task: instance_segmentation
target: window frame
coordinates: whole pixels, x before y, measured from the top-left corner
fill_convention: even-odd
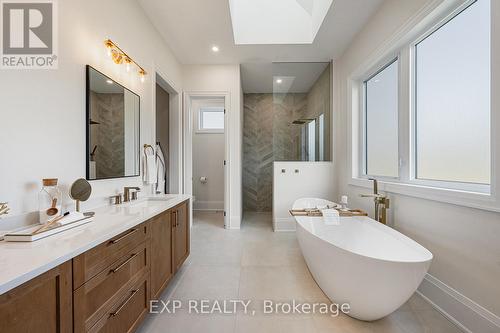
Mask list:
[[[420,42],[448,23],[477,0],[457,0],[452,3],[443,4],[435,0],[424,10],[416,14],[391,38],[384,43],[359,67],[348,76],[347,87],[349,93],[348,108],[350,127],[348,127],[348,145],[350,153],[348,164],[351,176],[348,185],[366,188],[371,188],[370,176],[363,172],[366,168],[364,157],[365,137],[364,128],[365,124],[364,81],[397,56],[399,61],[399,110],[398,114],[399,162],[399,178],[378,177],[380,190],[387,192],[492,211],[500,212],[500,200],[498,193],[500,186],[500,179],[497,175],[497,171],[500,167],[500,145],[495,142],[500,137],[494,133],[500,129],[500,116],[495,115],[495,107],[500,106],[500,98],[493,93],[500,84],[500,66],[494,65],[500,51],[500,43],[495,40],[500,34],[500,28],[493,23],[500,5],[490,0],[491,12],[491,77],[490,88],[491,92],[490,115],[491,164],[490,169],[491,176],[490,185],[417,179],[416,175],[415,86],[415,46]]]
[[[198,121],[196,133],[205,134],[223,134],[225,130],[225,119],[223,122],[223,128],[212,129],[208,129],[203,127],[203,114],[207,112],[217,112],[217,113],[221,112],[224,114],[224,118],[223,119],[225,118],[225,109],[218,106],[203,106],[205,107],[200,107],[198,110]]]
[[[490,184],[485,184],[466,182],[426,179],[417,177],[417,104],[416,100],[417,90],[417,77],[416,73],[417,67],[417,46],[423,41],[431,36],[478,1],[479,0],[468,0],[456,8],[450,13],[431,28],[421,34],[409,44],[410,70],[411,74],[409,83],[410,89],[410,118],[411,124],[409,136],[411,141],[409,161],[410,171],[408,182],[417,185],[463,191],[474,193],[479,193],[488,195],[491,193],[493,168],[490,164]],[[491,118],[492,108],[490,105],[490,137],[492,130],[492,120]],[[490,156],[493,157],[493,150],[490,146]],[[491,90],[491,81],[490,83],[490,92]]]
[[[368,114],[368,109],[367,105],[368,101],[367,84],[369,80],[370,80],[393,64],[397,62],[398,72],[398,107],[397,120],[399,125],[400,118],[401,104],[400,98],[401,90],[401,73],[402,69],[401,67],[400,54],[396,54],[385,57],[383,61],[379,62],[378,66],[375,66],[373,70],[369,71],[360,82],[361,100],[360,107],[361,105],[361,114],[360,118],[362,123],[361,131],[362,135],[361,144],[361,157],[360,159],[361,163],[359,173],[364,178],[377,178],[377,179],[393,181],[401,179],[401,155],[399,139],[401,130],[398,125],[398,176],[394,177],[368,174],[368,141],[367,134],[368,120],[367,122]]]

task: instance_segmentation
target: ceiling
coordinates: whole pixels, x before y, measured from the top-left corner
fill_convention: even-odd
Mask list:
[[[330,8],[333,0],[229,0],[232,25],[235,44],[312,44],[320,28],[324,19]]]
[[[325,70],[329,63],[321,62],[319,63],[245,63],[241,64],[241,74],[242,86],[244,93],[305,93],[309,92],[314,84]],[[279,79],[279,83],[276,81]]]
[[[357,32],[362,28],[368,19],[377,9],[384,0],[334,0],[312,44],[296,45],[283,44],[279,45],[235,45],[230,12],[229,0],[137,0],[180,62],[184,64],[233,64],[257,62],[288,61],[310,62],[325,61],[338,58],[344,51]],[[210,50],[213,45],[217,45],[221,51],[215,53]],[[288,0],[295,3],[297,0]]]

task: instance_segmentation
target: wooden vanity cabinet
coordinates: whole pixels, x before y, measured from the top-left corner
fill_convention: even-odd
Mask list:
[[[105,327],[104,322],[109,323],[109,321],[103,319],[111,316],[116,318],[116,315],[112,315],[125,299],[130,296],[131,290],[135,290],[134,285],[147,283],[150,272],[150,255],[149,242],[143,242],[139,246],[131,248],[125,255],[107,267],[79,288],[74,291],[74,329],[75,333],[84,332],[91,332],[98,331],[96,327]],[[140,310],[136,316],[142,315]]]
[[[151,220],[151,299],[158,299],[160,295],[167,286],[174,275],[184,262],[189,255],[190,243],[190,236],[189,203],[186,201]]]
[[[35,332],[40,333],[69,333],[73,331],[72,310],[72,271],[71,262],[67,262],[47,272],[0,296],[0,332],[5,333]]]
[[[127,255],[131,249],[146,241],[150,236],[150,226],[147,221],[122,233],[109,240],[102,243],[73,259],[73,288],[76,289],[80,287],[89,280],[115,262]]]
[[[171,211],[169,210],[152,219],[150,223],[151,229],[151,299],[157,299],[168,284],[174,275],[174,270],[172,254],[173,253],[172,244],[173,228],[172,226]]]
[[[189,255],[190,249],[190,226],[189,201],[186,201],[102,243],[53,269],[0,296],[0,331],[8,333],[36,332],[40,333],[101,332],[126,333],[135,331],[148,312],[150,299],[157,299]]]
[[[190,230],[189,207],[189,203],[186,201],[177,206],[173,208],[171,213],[173,229],[173,262],[175,271],[177,271],[182,265],[189,255],[190,251]]]

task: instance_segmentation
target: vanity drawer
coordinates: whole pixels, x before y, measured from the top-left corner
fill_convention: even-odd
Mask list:
[[[118,260],[123,257],[149,237],[149,223],[147,222],[128,230],[121,234],[97,246],[73,259],[73,289],[75,290]]]
[[[75,332],[85,332],[94,325],[99,318],[106,313],[113,303],[118,295],[126,291],[146,274],[149,274],[149,253],[148,242],[144,242],[138,246],[83,285],[74,292],[74,324]]]
[[[120,296],[116,298],[116,301],[88,332],[100,332],[104,333],[108,332],[112,333],[123,332],[133,332],[139,324],[148,311],[149,299],[149,283],[148,274],[145,274],[140,281],[124,291]]]

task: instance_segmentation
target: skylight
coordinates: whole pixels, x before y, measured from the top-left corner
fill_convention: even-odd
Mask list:
[[[250,44],[312,44],[333,1],[334,0],[229,0],[235,45]]]

